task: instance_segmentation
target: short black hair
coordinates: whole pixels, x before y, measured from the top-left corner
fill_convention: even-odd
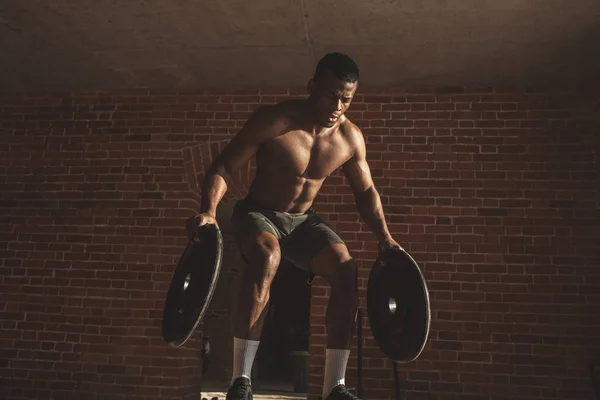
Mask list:
[[[353,83],[359,80],[359,69],[356,63],[348,55],[337,52],[327,54],[320,59],[317,65],[313,80],[317,81],[329,72],[333,74],[336,78],[352,83]]]

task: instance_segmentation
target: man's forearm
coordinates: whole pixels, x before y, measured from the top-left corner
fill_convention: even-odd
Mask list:
[[[227,191],[227,181],[228,176],[226,172],[218,169],[214,170],[209,170],[205,176],[202,187],[200,213],[207,213],[215,217],[216,215],[216,210],[218,205]]]
[[[379,241],[383,240],[391,236],[386,223],[381,202],[380,197],[374,186],[363,192],[359,193],[355,193],[355,198],[357,209],[361,217],[375,235]]]

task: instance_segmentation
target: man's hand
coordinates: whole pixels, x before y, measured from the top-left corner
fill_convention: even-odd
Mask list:
[[[186,222],[186,230],[188,239],[191,241],[199,242],[201,238],[201,232],[204,226],[211,224],[218,226],[218,224],[214,216],[207,213],[202,213],[188,219]]]
[[[378,242],[378,248],[380,255],[384,250],[392,248],[396,248],[402,250],[404,250],[404,248],[398,244],[392,237],[388,237],[384,239]]]

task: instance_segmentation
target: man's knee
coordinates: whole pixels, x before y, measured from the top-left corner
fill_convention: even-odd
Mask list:
[[[281,254],[279,244],[277,239],[273,234],[266,232],[257,232],[259,233],[249,235],[243,242],[241,248],[242,254],[248,265],[248,273],[255,279],[265,279],[272,280],[275,274],[281,258]]]
[[[313,261],[313,270],[315,274],[322,277],[331,287],[333,291],[339,291],[345,293],[354,293],[356,287],[357,271],[357,265],[355,261],[351,256],[346,246],[342,244],[334,244],[325,248],[316,255]]]

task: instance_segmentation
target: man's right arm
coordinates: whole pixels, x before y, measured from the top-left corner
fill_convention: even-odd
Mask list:
[[[208,214],[215,219],[217,207],[227,190],[227,183],[231,178],[232,174],[248,162],[256,153],[261,143],[277,135],[285,129],[285,123],[282,118],[278,118],[275,106],[267,106],[256,110],[248,119],[241,130],[236,134],[223,150],[214,160],[206,172],[202,187],[200,214]]]

